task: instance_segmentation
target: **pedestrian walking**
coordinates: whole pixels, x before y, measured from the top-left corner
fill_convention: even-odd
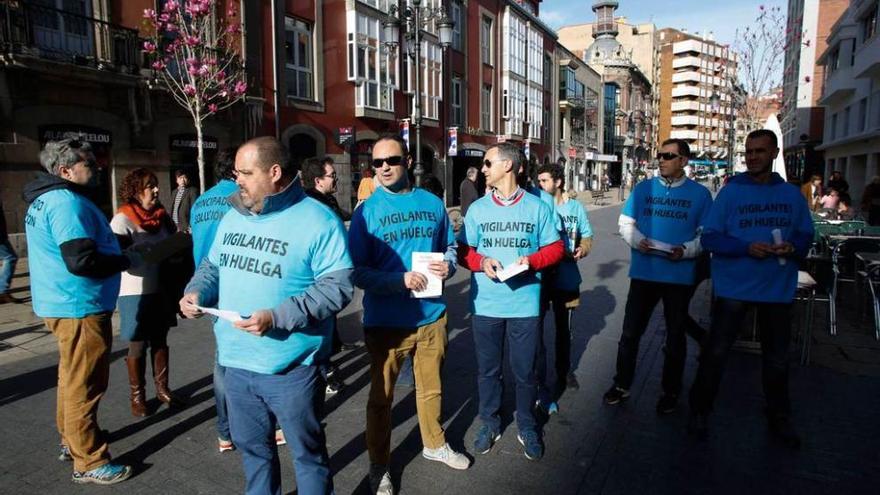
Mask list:
[[[171,217],[179,232],[191,233],[190,217],[190,213],[192,205],[198,194],[195,187],[190,186],[190,181],[187,174],[184,170],[180,169],[175,171],[175,181],[177,186],[174,196]]]
[[[230,209],[229,197],[239,191],[235,181],[234,161],[238,147],[229,147],[218,153],[214,166],[214,174],[220,181],[196,199],[190,211],[190,220],[193,243],[193,257],[197,268],[206,257],[215,239],[217,230],[221,220]],[[234,446],[229,428],[228,409],[226,402],[225,367],[221,366],[215,352],[213,375],[213,386],[217,416],[215,422],[218,438],[218,451],[222,453],[234,450]]]
[[[140,418],[149,415],[145,395],[146,348],[150,348],[151,362],[157,400],[171,407],[180,405],[180,400],[169,390],[169,349],[166,338],[171,326],[176,326],[177,316],[173,306],[169,306],[160,275],[160,265],[156,263],[146,263],[142,266],[122,272],[118,304],[120,316],[120,338],[128,343],[128,353],[126,359],[130,391],[130,407],[132,415]],[[111,228],[124,247],[146,250],[163,241],[177,231],[171,218],[159,201],[158,179],[153,173],[142,167],[128,173],[122,181],[119,194],[123,204],[110,222]]]
[[[702,235],[702,245],[712,253],[712,277],[715,300],[713,304],[711,329],[702,347],[697,374],[690,392],[690,413],[689,432],[704,439],[708,430],[708,417],[719,389],[727,357],[740,329],[747,310],[752,306],[756,309],[763,359],[763,387],[767,404],[766,413],[771,434],[791,448],[800,448],[800,438],[789,421],[791,410],[788,386],[788,347],[791,335],[792,303],[797,286],[798,261],[805,257],[814,235],[809,208],[799,190],[772,171],[772,165],[779,152],[777,137],[771,130],[761,129],[748,134],[745,145],[747,173],[733,177],[717,196]]]
[[[481,423],[473,447],[480,454],[488,453],[501,436],[501,415],[503,368],[502,360],[506,341],[516,387],[516,418],[518,437],[527,458],[538,461],[543,455],[544,447],[533,410],[537,395],[534,367],[539,332],[540,298],[540,271],[557,264],[564,256],[564,246],[560,236],[561,224],[549,205],[517,185],[517,176],[526,163],[523,154],[514,144],[502,143],[489,149],[484,158],[482,170],[488,186],[494,188],[492,193],[479,199],[472,204],[459,237],[459,262],[472,271],[470,292],[471,298],[472,324],[478,368],[479,415]],[[507,277],[515,269],[518,274]]]
[[[554,316],[554,361],[550,364],[555,372],[552,381],[548,372],[547,353],[543,336],[538,338],[538,351],[536,364],[539,404],[548,415],[558,412],[558,398],[566,388],[575,390],[580,387],[571,365],[572,316],[574,311],[580,304],[580,287],[582,280],[576,263],[587,256],[592,249],[593,233],[587,214],[582,204],[564,194],[565,184],[564,169],[556,164],[547,164],[538,169],[538,179],[541,189],[553,198],[555,212],[561,221],[565,254],[564,258],[555,268],[548,271],[542,280],[542,316],[539,326],[542,334],[544,330],[543,313],[548,309],[552,309]]]
[[[291,450],[299,493],[309,494],[332,494],[333,487],[323,429],[320,422],[324,383],[318,368],[329,352],[332,336],[332,318],[352,299],[351,264],[346,248],[344,226],[332,211],[305,195],[282,145],[275,138],[261,137],[245,142],[236,153],[235,168],[239,192],[228,198],[233,207],[221,220],[209,255],[200,265],[180,302],[181,312],[188,317],[202,316],[201,307],[213,307],[236,313],[237,317],[219,318],[214,325],[220,364],[226,368],[225,385],[232,440],[242,456],[248,495],[281,493],[277,446],[273,436],[275,419],[282,427]]]
[[[668,414],[676,410],[681,389],[687,346],[685,332],[689,303],[696,280],[696,259],[701,251],[699,239],[700,230],[708,215],[712,200],[708,189],[684,175],[684,168],[691,154],[688,144],[684,140],[670,139],[663,142],[657,157],[659,164],[659,177],[638,183],[623,208],[618,222],[621,238],[631,247],[630,285],[626,301],[622,332],[618,345],[616,372],[613,383],[603,397],[606,404],[615,405],[629,398],[636,367],[640,341],[656,305],[662,300],[666,324],[665,358],[662,375],[663,392],[656,405],[656,414]]]
[[[16,253],[11,244],[8,237],[7,228],[2,202],[0,202],[0,263],[2,263],[2,267],[0,267],[0,304],[9,303],[19,303],[23,302],[12,296],[9,291],[12,277],[13,277],[18,258]]]
[[[141,266],[142,257],[134,251],[123,252],[104,215],[89,198],[96,181],[97,165],[89,143],[73,139],[47,142],[40,155],[40,162],[47,172],[25,186],[23,196],[29,206],[25,219],[33,309],[58,340],[59,350],[57,406],[56,420],[61,442],[59,459],[73,462],[72,482],[110,485],[131,477],[131,466],[112,463],[107,441],[98,424],[97,415],[99,403],[108,386],[112,329],[111,318],[120,289],[120,272]]]
[[[372,164],[379,187],[354,214],[349,235],[350,252],[355,268],[354,283],[364,290],[363,311],[364,338],[371,359],[370,372],[371,382],[366,415],[366,441],[369,454],[371,492],[382,495],[394,494],[389,470],[391,459],[391,410],[396,379],[405,356],[412,356],[419,426],[423,445],[422,457],[458,469],[468,469],[470,462],[468,458],[452,449],[447,442],[441,422],[442,387],[440,373],[447,346],[446,303],[442,296],[420,297],[430,286],[429,276],[435,277],[440,284],[455,272],[455,242],[451,222],[441,200],[426,190],[412,187],[407,175],[409,164],[405,142],[397,135],[380,138],[372,148]],[[415,266],[414,259],[427,253],[438,253],[443,259],[431,261],[423,268]]]

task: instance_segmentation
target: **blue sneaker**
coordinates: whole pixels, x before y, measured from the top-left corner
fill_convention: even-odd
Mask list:
[[[548,416],[559,413],[558,403],[556,401],[548,400],[539,400],[535,402],[537,408]]]
[[[109,485],[121,482],[129,478],[132,473],[131,466],[108,463],[91,470],[83,472],[75,471],[72,476],[72,481],[79,484],[92,483],[100,485]]]
[[[544,448],[539,436],[535,431],[527,431],[525,432],[520,432],[517,437],[524,449],[525,456],[530,460],[539,460],[543,455]]]
[[[478,431],[474,444],[475,451],[481,454],[486,454],[491,450],[495,442],[499,441],[502,435],[498,432],[493,431],[486,425],[482,425]]]

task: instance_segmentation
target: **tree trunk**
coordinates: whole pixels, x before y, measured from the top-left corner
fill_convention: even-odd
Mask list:
[[[203,140],[202,123],[197,113],[194,120],[197,138],[197,159],[199,178],[199,184],[200,194],[204,193],[206,188],[205,179],[204,146]]]

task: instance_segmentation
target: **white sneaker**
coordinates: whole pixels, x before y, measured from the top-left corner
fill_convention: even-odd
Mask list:
[[[370,480],[371,493],[378,495],[394,495],[394,489],[388,468],[382,465],[374,464],[370,468],[369,478]]]
[[[455,452],[447,443],[436,449],[423,448],[422,456],[426,459],[441,462],[454,469],[463,470],[468,469],[470,465],[470,459],[461,453]]]

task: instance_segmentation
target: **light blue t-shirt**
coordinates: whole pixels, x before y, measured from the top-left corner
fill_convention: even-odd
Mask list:
[[[245,317],[256,311],[275,308],[287,298],[300,295],[324,275],[353,267],[347,252],[344,225],[331,210],[305,195],[298,183],[293,183],[287,192],[290,196],[291,205],[278,211],[257,215],[245,215],[235,210],[228,211],[220,223],[207,259],[219,270],[219,291],[218,308],[235,311]],[[273,328],[260,338],[236,328],[225,319],[218,319],[214,326],[220,365],[267,374],[277,373],[295,365],[311,365],[329,355],[332,340],[333,318],[310,323],[308,328],[291,332],[285,329]]]
[[[581,203],[568,197],[562,204],[555,204],[555,214],[559,215],[563,228],[563,240],[565,244],[566,258],[558,265],[552,278],[552,288],[568,291],[578,291],[582,280],[576,261],[572,257],[574,251],[577,247],[581,239],[592,237],[593,233],[586,211]]]
[[[95,242],[99,253],[111,255],[121,255],[120,246],[103,213],[87,198],[66,189],[55,189],[47,192],[34,199],[27,211],[25,219],[33,309],[34,313],[43,318],[81,318],[86,316],[114,310],[120,287],[120,273],[101,279],[78,276],[69,272],[62,257],[60,245],[71,240],[88,238]]]
[[[719,193],[705,225],[703,235],[704,247],[712,250],[712,273],[713,289],[716,296],[744,301],[790,303],[794,297],[797,285],[798,259],[787,259],[783,265],[775,255],[760,260],[747,254],[748,244],[758,241],[773,244],[772,230],[779,228],[783,241],[789,241],[805,250],[806,246],[813,236],[813,227],[810,212],[799,189],[774,174],[770,184],[757,184],[746,174],[740,174],[732,179]],[[737,251],[735,256],[727,255],[728,251]]]
[[[233,180],[222,180],[198,197],[191,207],[190,220],[193,244],[193,255],[196,268],[200,265],[203,258],[207,256],[216,233],[220,221],[230,208],[227,198],[239,189]]]
[[[355,267],[365,267],[402,278],[404,273],[412,270],[412,252],[434,252],[446,254],[455,241],[451,222],[441,200],[426,190],[415,188],[405,193],[392,193],[380,186],[355,212],[350,225],[349,240],[350,253]],[[363,302],[363,326],[378,326],[402,328],[423,326],[438,320],[446,309],[444,298],[413,298],[408,290],[392,293],[381,293],[365,290]]]
[[[690,179],[685,179],[684,183],[676,187],[668,187],[661,178],[657,177],[650,180],[640,182],[624,205],[621,214],[635,219],[638,230],[648,238],[679,246],[695,238],[699,229],[707,219],[712,203],[711,193],[705,187]],[[696,259],[669,260],[664,254],[645,254],[633,247],[631,254],[630,278],[659,282],[689,285],[695,282]]]
[[[557,216],[547,204],[536,196],[522,191],[521,197],[509,206],[503,206],[491,193],[472,203],[468,210],[463,227],[459,234],[459,241],[474,248],[480,254],[497,260],[505,267],[514,264],[520,257],[533,254],[542,247],[559,241],[561,226]],[[482,272],[473,272],[471,278],[471,308],[474,314],[499,318],[534,317],[539,315],[540,301],[540,274],[530,270],[502,282],[490,279]]]

